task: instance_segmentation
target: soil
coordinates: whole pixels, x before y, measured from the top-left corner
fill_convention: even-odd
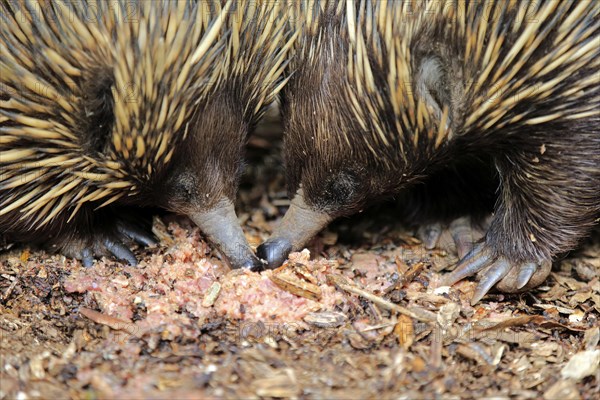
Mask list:
[[[476,284],[470,279],[448,288],[437,288],[439,277],[457,261],[451,243],[434,250],[425,250],[413,231],[396,219],[397,208],[392,203],[336,223],[319,235],[304,252],[293,254],[281,270],[261,272],[233,271],[187,219],[171,215],[154,216],[153,232],[161,239],[157,247],[136,250],[140,263],[136,268],[106,258],[86,269],[79,262],[24,246],[14,247],[0,254],[0,399],[57,398],[295,398],[531,398],[562,399],[599,398],[600,235],[596,233],[577,250],[555,262],[550,278],[541,286],[524,294],[506,295],[493,292],[473,307],[468,302]],[[277,141],[269,137],[269,125],[250,141],[249,168],[240,188],[238,215],[251,245],[256,246],[266,239],[288,205]]]

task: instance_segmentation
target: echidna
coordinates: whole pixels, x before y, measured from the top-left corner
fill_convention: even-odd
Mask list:
[[[476,302],[493,286],[510,293],[538,285],[548,274],[552,258],[572,248],[589,232],[600,212],[600,9],[596,1],[395,1],[356,1],[305,2],[299,9],[306,28],[297,42],[296,57],[290,66],[293,75],[284,91],[285,152],[288,184],[293,201],[276,232],[258,251],[272,266],[282,263],[290,250],[297,250],[334,218],[354,213],[378,199],[398,193],[411,185],[471,157],[491,159],[501,181],[494,216],[486,235],[444,280],[447,285],[479,272],[481,278],[472,301]]]
[[[136,257],[122,240],[130,238],[144,244],[153,241],[150,235],[124,223],[118,216],[123,206],[160,207],[189,216],[229,259],[233,267],[260,268],[261,264],[251,251],[237,220],[233,205],[247,134],[283,85],[281,78],[292,33],[285,29],[279,2],[202,0],[198,1],[65,1],[39,2],[27,1],[0,2],[0,106],[0,235],[15,241],[40,242],[91,265],[94,256],[111,254],[136,265]]]

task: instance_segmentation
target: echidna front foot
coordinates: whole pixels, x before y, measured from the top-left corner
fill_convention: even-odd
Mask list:
[[[114,237],[104,237],[104,235],[93,235],[92,238],[84,239],[73,239],[69,241],[60,243],[62,248],[61,253],[68,257],[77,259],[81,261],[84,267],[91,267],[94,263],[95,259],[103,256],[114,257],[118,260],[125,261],[132,266],[137,266],[138,263],[135,255],[123,242],[120,238]]]
[[[138,262],[137,258],[128,245],[132,241],[143,246],[151,246],[156,244],[154,237],[132,222],[120,219],[117,219],[113,224],[109,224],[110,227],[104,226],[96,231],[85,234],[71,234],[69,238],[61,238],[56,241],[55,247],[60,247],[60,252],[66,256],[81,260],[83,267],[91,267],[95,259],[104,256],[117,258],[115,259],[126,262],[132,266],[136,266]]]
[[[472,250],[459,262],[454,270],[443,278],[441,286],[450,286],[467,277],[477,274],[479,281],[470,304],[475,304],[484,297],[491,288],[495,286],[498,290],[508,293],[515,293],[525,291],[542,283],[550,275],[551,261],[537,262],[511,262],[506,256],[498,255],[485,241],[476,244]]]

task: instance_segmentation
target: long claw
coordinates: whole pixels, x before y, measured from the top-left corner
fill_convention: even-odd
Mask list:
[[[480,300],[484,297],[487,292],[509,272],[512,267],[511,263],[502,257],[496,260],[493,264],[482,273],[482,277],[477,286],[471,300],[471,305],[475,305]]]
[[[468,216],[455,219],[447,226],[440,223],[431,223],[420,227],[417,234],[426,249],[430,250],[436,247],[445,247],[446,241],[451,241],[458,255],[459,259],[463,259],[472,249],[474,245],[484,234],[476,223]]]
[[[157,243],[155,239],[152,235],[141,229],[131,224],[124,223],[120,222],[117,226],[118,232],[137,242],[137,243],[147,247],[150,246],[156,245]]]
[[[473,229],[470,218],[466,217],[462,217],[455,220],[450,224],[449,229],[452,237],[455,244],[459,259],[463,258],[472,250],[474,241],[473,234]]]
[[[511,270],[496,286],[497,289],[503,292],[510,293],[518,293],[535,287],[542,283],[549,275],[551,268],[551,262],[547,261],[542,262],[531,262],[517,263]]]
[[[127,261],[131,266],[137,266],[138,262],[136,257],[132,251],[126,246],[122,243],[118,241],[110,239],[111,238],[106,238],[104,241],[105,248],[118,259]]]
[[[522,266],[518,274],[516,283],[517,289],[521,289],[528,283],[538,267],[536,263],[527,263]]]
[[[479,243],[460,261],[454,270],[442,279],[441,286],[450,286],[463,279],[476,273],[490,265],[494,260],[491,254],[491,252],[484,243]]]
[[[442,225],[439,223],[434,223],[425,226],[419,229],[419,236],[423,242],[424,247],[429,250],[433,249],[437,246],[439,239],[442,233]]]
[[[94,260],[92,252],[89,248],[84,248],[82,251],[81,255],[82,259],[82,264],[85,268],[89,268],[93,266]]]

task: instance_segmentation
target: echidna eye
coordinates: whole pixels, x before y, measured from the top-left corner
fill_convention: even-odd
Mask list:
[[[179,198],[187,201],[191,201],[197,197],[198,184],[196,176],[188,172],[184,172],[176,177],[176,184],[174,190]]]
[[[83,96],[81,104],[82,120],[82,146],[92,153],[100,153],[104,152],[114,123],[114,101],[112,89],[113,85],[113,81],[111,77],[106,77],[99,79],[96,76],[95,79],[89,79],[87,83],[83,88]]]
[[[352,172],[344,171],[333,175],[326,181],[324,197],[331,205],[344,204],[350,201],[354,196],[358,185],[357,178]]]

